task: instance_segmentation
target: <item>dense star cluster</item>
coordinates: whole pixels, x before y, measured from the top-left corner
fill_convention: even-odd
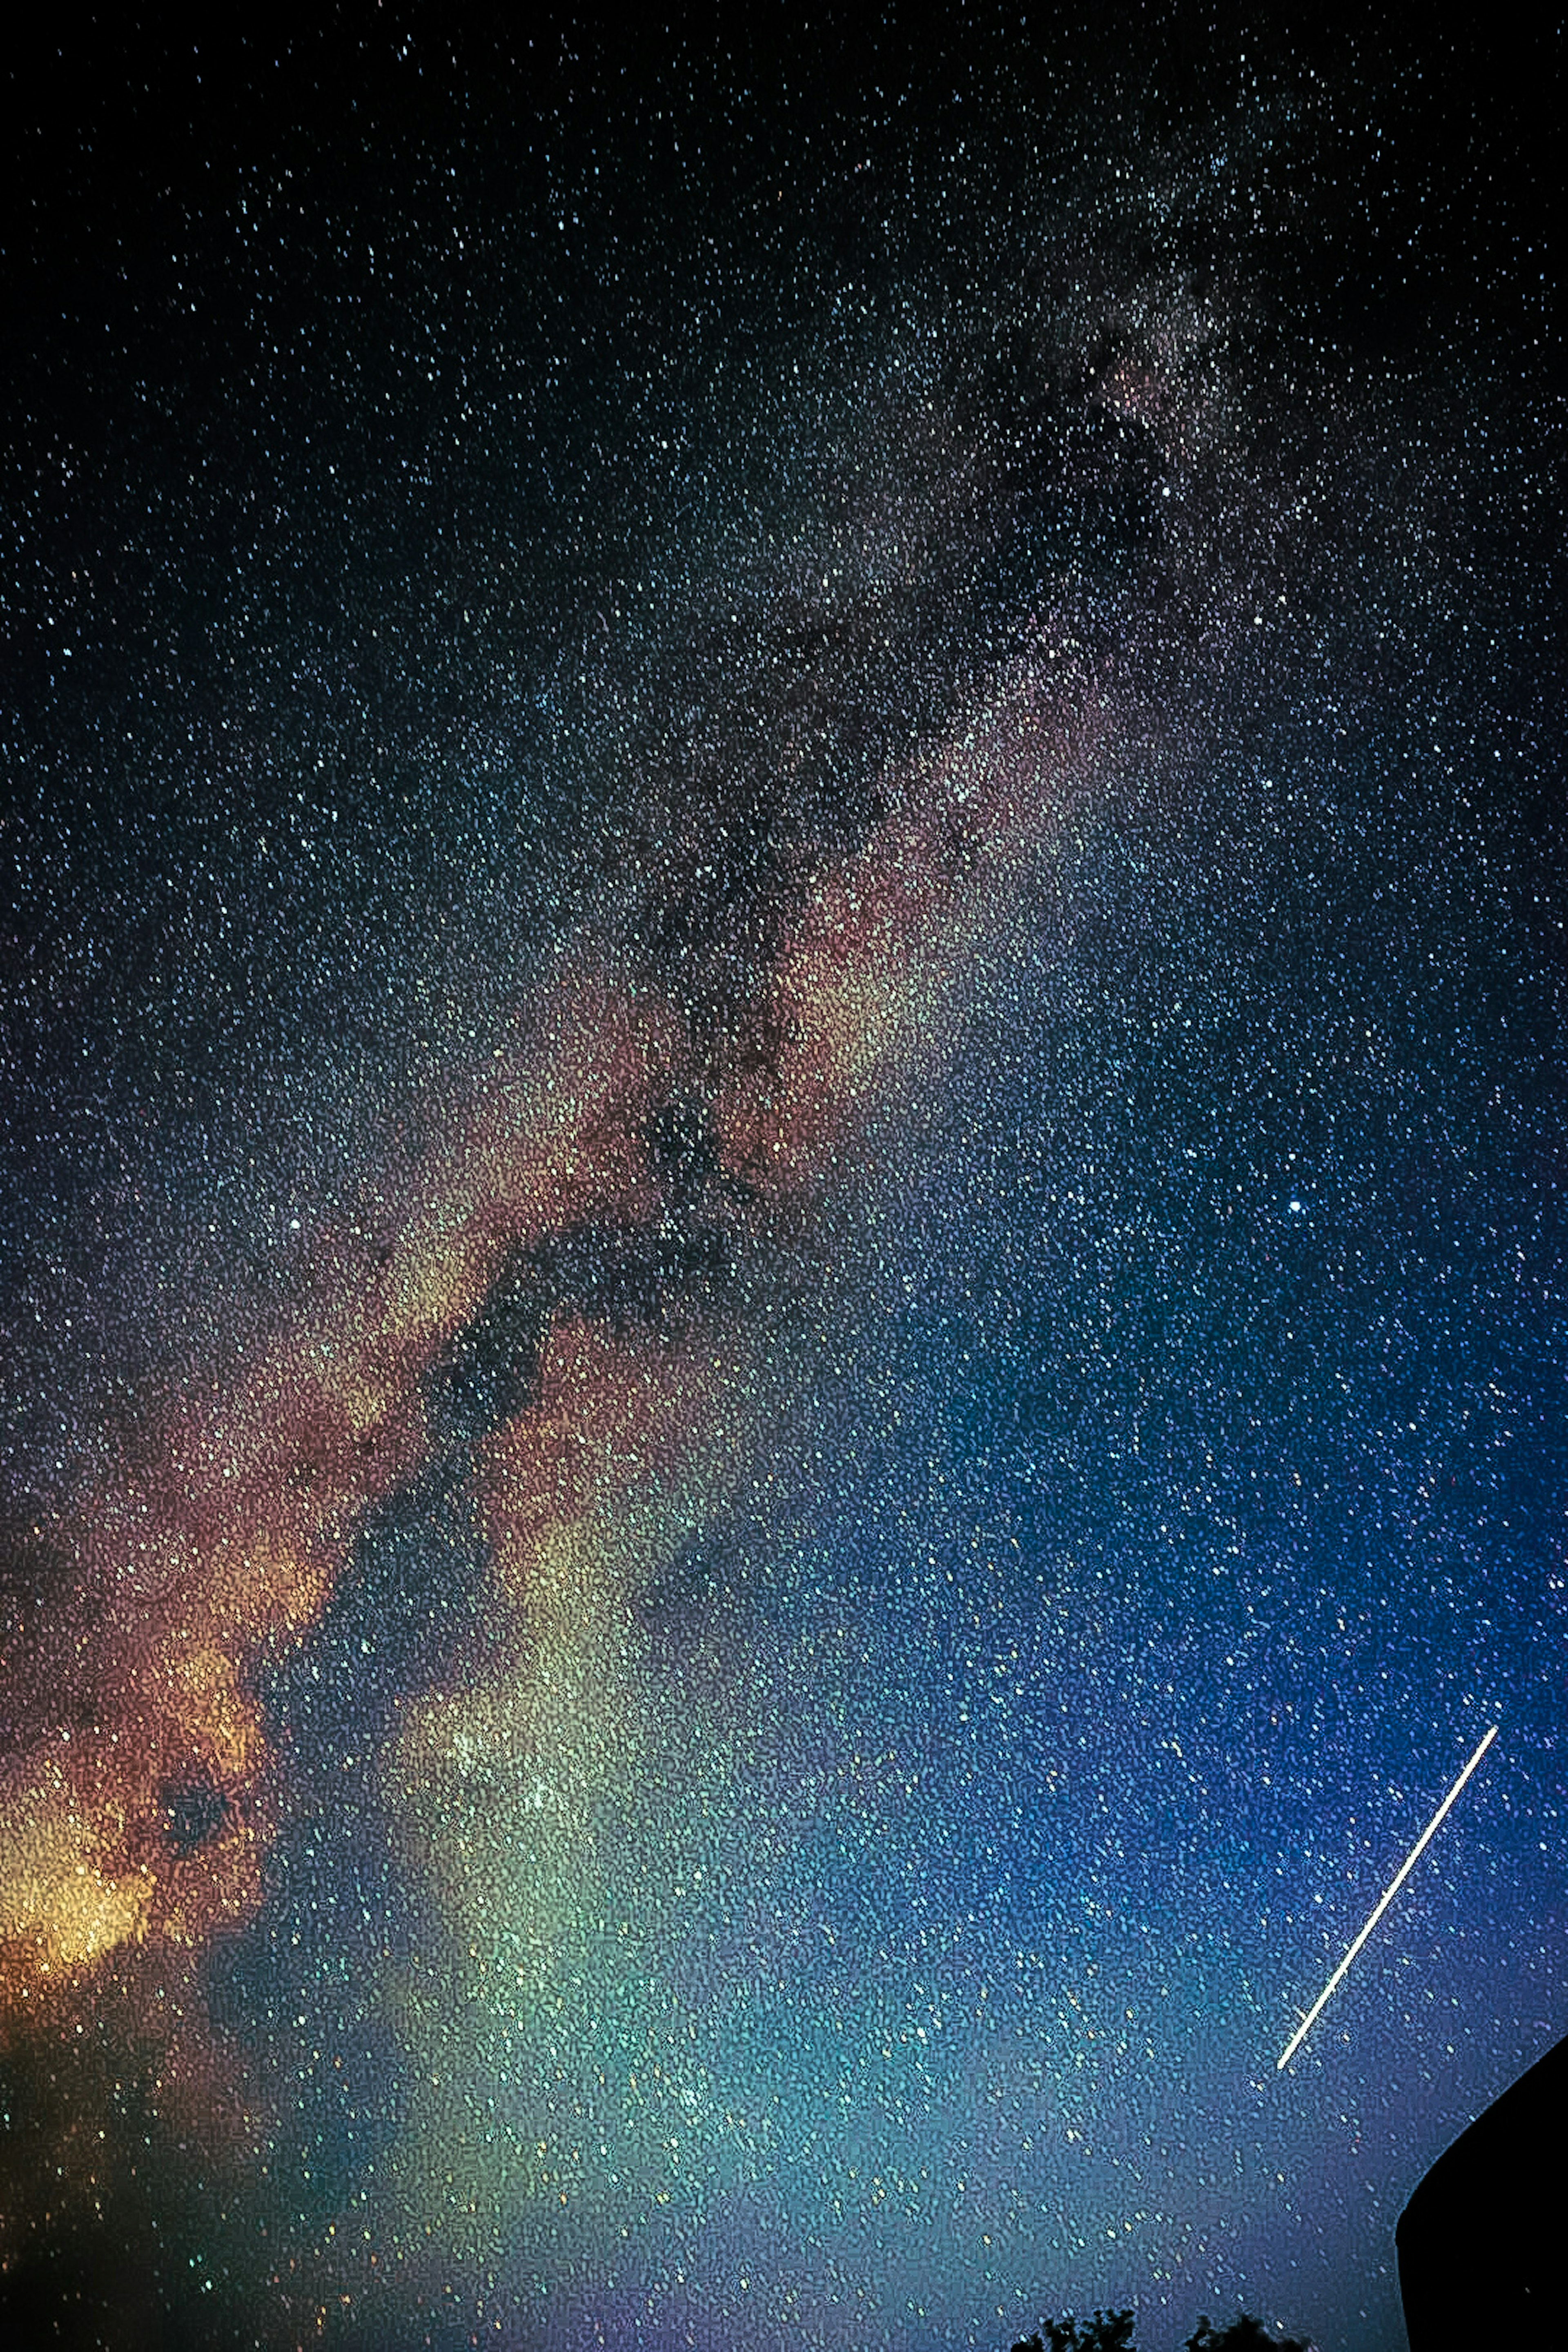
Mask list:
[[[1090,34],[967,18],[938,40],[754,26],[737,46],[609,45],[579,25],[437,37],[422,18],[159,51],[99,29],[16,100],[5,392],[0,1080],[0,2335],[29,2346],[910,2352],[1007,2345],[1049,2313],[1130,2307],[1152,2352],[1239,2305],[1336,2352],[1397,2352],[1394,2217],[1444,2144],[1563,2030],[1564,937],[1550,252],[1528,200],[1546,53],[1326,52],[1110,16]],[[1279,2053],[1462,1764],[1494,1722],[1494,1748],[1289,2067]]]

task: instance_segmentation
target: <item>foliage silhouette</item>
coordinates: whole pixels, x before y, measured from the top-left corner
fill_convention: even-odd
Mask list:
[[[1136,2352],[1132,2343],[1133,2313],[1129,2309],[1106,2313],[1097,2309],[1091,2320],[1079,2324],[1071,2316],[1046,2324],[1043,2336],[1039,2332],[1013,2347],[1013,2352]]]
[[[1131,2309],[1107,2313],[1097,2309],[1091,2319],[1080,2323],[1070,2315],[1045,2325],[1043,2330],[1014,2344],[1011,2352],[1137,2352],[1132,2336],[1133,2316]],[[1200,2316],[1195,2332],[1187,2340],[1184,2352],[1312,2352],[1312,2347],[1301,2339],[1271,2337],[1257,2318],[1243,2313],[1226,2328],[1215,2331],[1207,2316]]]
[[[1200,2316],[1196,2331],[1187,2341],[1184,2352],[1312,2352],[1309,2343],[1291,2337],[1278,2339],[1268,2335],[1258,2320],[1244,2312],[1224,2331],[1215,2331],[1206,2316]]]

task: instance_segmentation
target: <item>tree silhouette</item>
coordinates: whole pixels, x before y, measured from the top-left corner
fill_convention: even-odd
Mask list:
[[[1258,2320],[1244,2312],[1224,2331],[1215,2331],[1206,2316],[1200,2316],[1196,2331],[1187,2341],[1184,2352],[1310,2352],[1310,2346],[1297,2338],[1278,2339],[1268,2335]]]
[[[1092,2319],[1079,2324],[1071,2316],[1046,2324],[1044,2335],[1038,2332],[1013,2347],[1013,2352],[1136,2352],[1132,2343],[1133,2314],[1129,2309],[1106,2313],[1097,2309]]]
[[[1091,2319],[1080,2323],[1070,2315],[1045,2325],[1044,2329],[1013,2345],[1012,2352],[1137,2352],[1132,2338],[1133,2315],[1130,2309],[1107,2313],[1097,2309]],[[1313,2352],[1310,2344],[1296,2338],[1276,2338],[1267,2333],[1258,2319],[1243,2313],[1226,2328],[1215,2331],[1207,2316],[1200,2316],[1195,2333],[1188,2338],[1184,2352]]]

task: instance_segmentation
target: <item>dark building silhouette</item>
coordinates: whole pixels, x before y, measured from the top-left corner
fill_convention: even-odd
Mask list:
[[[1423,2177],[1395,2229],[1400,2283],[1411,2352],[1475,2352],[1476,2344],[1568,2344],[1568,2158],[1563,2138],[1568,2112],[1568,2043],[1561,2041],[1461,2134]]]

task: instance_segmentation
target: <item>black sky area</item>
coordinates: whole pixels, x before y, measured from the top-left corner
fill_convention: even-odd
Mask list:
[[[230,489],[273,459],[282,482],[353,407],[332,359],[389,335],[459,348],[482,391],[485,309],[506,315],[509,365],[552,352],[531,396],[533,441],[582,468],[581,494],[550,549],[552,594],[588,629],[642,536],[640,458],[617,442],[621,367],[646,357],[669,415],[705,404],[704,372],[732,322],[751,342],[768,316],[781,347],[823,274],[957,276],[1022,186],[1047,196],[1067,169],[1225,133],[1276,108],[1293,176],[1312,196],[1265,205],[1241,236],[1266,307],[1249,320],[1255,378],[1307,352],[1416,375],[1426,365],[1561,384],[1554,292],[1562,31],[1544,11],[1493,10],[1442,33],[1423,14],[1115,7],[1074,13],[857,11],[836,22],[766,8],[721,29],[679,16],[625,30],[531,10],[353,10],[207,24],[186,44],[142,13],[56,10],[27,26],[7,58],[0,161],[0,404],[11,485],[28,526],[5,567],[4,625],[15,764],[53,727],[48,615],[67,578],[91,567],[99,613],[113,612],[122,641],[181,671],[210,656]],[[184,577],[141,578],[125,551],[145,529],[148,487],[174,498],[198,467],[214,526]],[[237,444],[233,387],[248,381],[255,444]],[[113,850],[159,865],[167,848],[145,829]],[[324,606],[337,593],[327,550],[309,585]],[[451,497],[482,501],[487,485],[472,467]],[[91,789],[66,772],[52,780],[60,802]],[[418,422],[405,390],[400,430]],[[72,855],[91,857],[89,822]]]

